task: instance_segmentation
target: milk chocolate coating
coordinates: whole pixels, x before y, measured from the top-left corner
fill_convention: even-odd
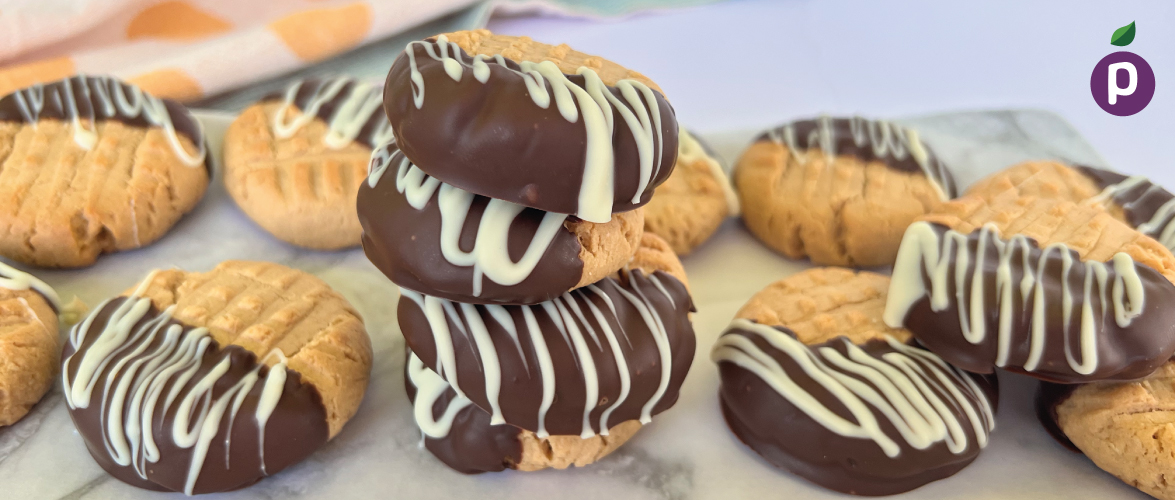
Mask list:
[[[522,458],[522,448],[519,436],[521,429],[507,424],[491,425],[491,415],[472,404],[458,411],[453,420],[450,432],[443,438],[424,437],[425,448],[453,470],[466,474],[474,474],[502,471],[520,462]],[[439,418],[457,394],[449,387],[433,406],[434,418]],[[417,391],[410,378],[405,374],[405,388],[411,402],[415,402]]]
[[[243,400],[235,419],[224,417],[216,435],[211,442],[193,493],[197,494],[230,491],[251,485],[268,475],[275,474],[307,457],[327,441],[329,433],[324,405],[316,388],[302,382],[299,373],[288,371],[282,396],[265,426],[264,473],[262,469],[258,422],[254,418],[268,369],[263,366],[258,374],[262,383],[255,384]],[[146,462],[146,478],[140,476],[132,466],[117,465],[107,448],[103,431],[106,422],[103,411],[111,399],[105,390],[112,367],[120,360],[128,360],[127,366],[143,355],[130,356],[138,343],[111,355],[112,359],[97,376],[93,396],[87,408],[70,409],[70,416],[95,461],[112,476],[133,486],[158,491],[184,491],[194,448],[182,448],[172,439],[172,430],[179,404],[174,402],[164,413],[164,397],[159,398],[150,423],[159,451],[159,462]],[[214,341],[203,356],[199,369],[180,389],[180,394],[186,394],[225,357],[231,360],[230,369],[214,384],[213,397],[220,397],[257,366],[257,358],[250,352],[233,344],[219,350]],[[84,353],[90,349],[113,313],[128,298],[120,297],[109,302],[95,315],[89,334],[75,352]],[[68,379],[73,377],[83,356],[70,357],[76,350],[68,341],[63,353],[63,372]],[[148,353],[163,342],[164,334],[145,337]],[[153,307],[134,327],[139,327],[158,316],[160,312]],[[177,381],[174,377],[163,387],[163,391],[171,391]],[[170,319],[166,325],[179,325],[188,331],[191,327]],[[115,386],[128,371],[124,370],[109,386]],[[198,403],[193,411],[199,413],[204,406]],[[124,420],[135,416],[126,411]]]
[[[1090,374],[1081,374],[1074,371],[1066,357],[1067,349],[1079,353],[1081,316],[1086,269],[1076,251],[1066,248],[1074,263],[1066,284],[1074,293],[1070,320],[1072,332],[1065,332],[1062,304],[1062,255],[1055,251],[1048,255],[1044,270],[1045,344],[1039,364],[1033,372],[1023,368],[1030,355],[1033,315],[1036,310],[1035,302],[1030,296],[1026,305],[1019,286],[1012,286],[1011,337],[1008,359],[1003,369],[1056,383],[1079,383],[1100,380],[1132,380],[1147,376],[1169,359],[1175,350],[1175,287],[1153,268],[1134,262],[1145,291],[1144,310],[1126,327],[1119,326],[1111,309],[1097,328],[1097,366]],[[908,311],[903,324],[925,347],[960,368],[977,373],[992,373],[997,359],[997,341],[1001,318],[997,302],[996,276],[1000,258],[994,240],[988,240],[983,261],[978,263],[979,230],[967,235],[968,273],[961,299],[956,300],[956,279],[947,279],[948,306],[940,311],[932,310],[928,294],[917,301]],[[973,344],[964,337],[959,317],[958,304],[961,300],[971,303],[971,274],[977,265],[983,266],[986,335],[981,343]],[[1023,249],[1017,245],[1011,258],[1011,283],[1020,283],[1025,273]],[[1041,249],[1032,240],[1027,260],[1033,263],[1040,261]],[[1111,287],[1117,274],[1112,263],[1108,267],[1107,285]],[[948,269],[956,268],[957,253],[951,252]],[[923,281],[929,289],[931,285],[924,266],[920,266]],[[1092,307],[1096,314],[1102,310],[1102,302],[1096,300]],[[940,236],[948,230],[945,226],[933,224]]]
[[[668,274],[659,271],[653,274],[666,287],[672,302],[640,270],[629,273],[628,284],[608,277],[596,285],[616,308],[616,315],[606,314],[607,323],[621,338],[620,344],[631,379],[630,391],[625,401],[609,415],[608,427],[640,418],[643,406],[651,400],[661,382],[662,366],[655,339],[638,310],[618,289],[645,295],[653,307],[649,312],[661,320],[667,333],[671,361],[670,380],[665,392],[651,412],[655,415],[671,407],[675,402],[694,355],[695,337],[688,315],[693,309],[691,299],[684,285]],[[555,398],[546,415],[546,430],[552,435],[580,435],[584,429],[585,377],[573,348],[542,306],[505,306],[517,329],[519,344],[515,344],[510,334],[487,310],[487,306],[476,306],[477,313],[488,330],[501,366],[500,406],[505,423],[537,432],[543,389],[538,360],[521,308],[531,308],[551,357],[555,381]],[[486,392],[485,375],[474,340],[459,332],[471,330],[463,316],[459,330],[451,315],[446,315],[454,346],[459,386],[474,404],[487,411],[491,409]],[[599,379],[599,401],[591,411],[589,421],[592,431],[600,432],[600,416],[622,392],[615,356],[601,333],[599,345],[584,333]],[[427,319],[415,301],[401,296],[398,308],[399,323],[407,344],[430,369],[437,370],[436,342]],[[600,311],[611,312],[609,303],[596,294],[579,289],[567,294],[585,314],[575,320],[577,327],[586,333],[584,320],[597,333],[601,332],[599,324],[587,305],[590,300]],[[453,374],[442,374],[452,383]]]
[[[385,86],[384,105],[396,138],[404,153],[422,170],[444,182],[473,193],[557,213],[576,214],[587,149],[585,124],[581,116],[574,124],[563,117],[553,101],[544,109],[534,103],[516,62],[505,58],[506,68],[491,58],[485,60],[491,72],[485,84],[476,80],[467,66],[458,82],[447,76],[443,64],[429,56],[422,44],[412,44],[407,50],[412,50],[426,89],[420,110],[415,106],[409,59],[403,52],[393,63]],[[666,180],[675,166],[678,144],[678,128],[673,109],[659,92],[654,91],[662,123],[661,137],[654,137],[653,152],[662,151],[660,165],[654,165],[654,174],[638,202],[633,202],[640,178],[640,165],[636,140],[621,114],[614,112],[612,141],[615,167],[613,213],[630,211],[648,202],[657,186]],[[570,74],[569,80],[584,88],[584,77]],[[467,65],[473,60],[463,49],[457,57]],[[619,90],[608,86],[610,92],[626,103]],[[426,40],[437,51],[435,38]]]
[[[907,153],[904,158],[898,159],[892,156],[892,150],[887,149],[887,154],[879,156],[874,149],[875,142],[868,133],[871,129],[879,126],[879,122],[857,118],[828,118],[833,141],[831,145],[836,154],[854,157],[864,162],[880,162],[893,170],[911,173],[924,174],[923,170],[912,154]],[[797,148],[802,151],[822,148],[819,137],[821,133],[820,118],[795,121],[765,132],[758,137],[755,141],[771,141],[773,135],[777,136],[789,126],[793,129]],[[950,171],[929,146],[923,143],[922,147],[927,154],[928,169],[931,173],[932,181],[938,182],[948,198],[954,198],[957,194],[956,183]],[[862,128],[855,131],[854,121]],[[857,137],[865,139],[858,144]]]
[[[429,295],[467,303],[534,304],[557,297],[577,285],[582,277],[584,263],[579,256],[581,246],[576,236],[568,230],[559,230],[528,277],[515,285],[503,286],[486,277],[480,277],[482,287],[480,295],[473,296],[474,270],[473,266],[456,266],[443,256],[441,249],[441,213],[438,204],[439,191],[430,198],[423,210],[416,210],[396,188],[396,169],[404,157],[402,152],[395,151],[388,168],[374,188],[364,181],[360,186],[357,199],[357,210],[363,233],[361,240],[364,251],[369,260],[397,285]],[[517,263],[524,255],[544,216],[544,212],[534,209],[524,209],[514,220],[509,229],[507,244],[511,259]],[[476,195],[461,231],[459,246],[466,253],[473,248],[482,215],[490,199]],[[383,146],[390,151],[395,150],[394,143]]]
[[[1114,203],[1121,207],[1128,223],[1133,227],[1137,227],[1150,221],[1164,204],[1172,200],[1175,196],[1163,188],[1146,180],[1129,189],[1115,193],[1112,199]],[[1128,176],[1111,171],[1075,164],[1075,168],[1096,182],[1100,188],[1104,189],[1109,186],[1128,180]],[[1175,217],[1173,212],[1153,228],[1143,232],[1153,238],[1160,239],[1162,232]]]
[[[348,100],[351,93],[359,82],[351,78],[347,78],[348,82],[329,100],[323,102],[315,112],[316,117],[329,123],[344,102]],[[355,141],[369,148],[375,148],[381,145],[375,138],[381,125],[388,122],[386,116],[382,111],[382,106],[374,110],[355,137]],[[310,78],[301,81],[292,103],[300,111],[305,112],[315,95],[326,86],[331,84],[333,80]],[[286,97],[287,91],[283,89],[269,94],[262,98],[261,102],[283,101]],[[378,86],[371,91],[382,93]]]
[[[21,99],[29,106],[29,96],[18,96],[18,94],[34,94],[44,103],[37,119],[73,120],[75,110],[70,106],[68,96],[72,95],[76,104],[76,115],[85,127],[92,127],[91,123],[111,120],[138,127],[155,128],[142,112],[134,115],[127,114],[119,105],[105,106],[101,96],[109,96],[111,100],[117,99],[116,92],[129,96],[136,86],[121,81],[113,77],[79,75],[52,82],[33,85],[9,94],[0,99],[0,121],[30,123],[22,108]],[[205,144],[203,129],[195,118],[182,104],[170,99],[160,99],[165,106],[176,133],[189,138],[195,146]],[[211,179],[212,173],[212,154],[206,154],[205,165]]]
[[[870,405],[881,430],[901,447],[900,454],[890,459],[872,439],[842,436],[830,430],[797,407],[756,374],[731,362],[719,362],[720,402],[724,417],[731,430],[740,440],[773,465],[830,490],[861,496],[878,496],[898,494],[953,475],[971,463],[982,449],[973,441],[976,433],[960,407],[952,406],[969,441],[967,448],[958,454],[952,453],[943,440],[921,450],[913,448],[886,416]],[[780,366],[792,381],[826,407],[851,423],[857,421],[838,398],[813,379],[787,354],[775,348],[759,335],[732,328],[723,335],[741,335],[749,339]],[[984,393],[980,395],[968,393],[968,398],[986,397],[994,412],[997,402],[998,386],[995,376],[970,375]],[[879,359],[896,350],[884,341],[875,340],[860,346],[870,356]],[[825,343],[809,346],[813,351],[827,347],[847,356],[847,338],[839,337]],[[953,401],[953,397],[936,387],[935,392],[945,402]],[[866,377],[852,376],[859,381],[877,389]],[[776,326],[778,330],[794,336],[788,328]]]

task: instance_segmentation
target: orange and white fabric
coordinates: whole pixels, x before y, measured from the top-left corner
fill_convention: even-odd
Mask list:
[[[7,0],[0,3],[0,96],[37,82],[57,80],[77,73],[110,74],[138,85],[157,96],[190,101],[301,67],[409,28],[471,4],[476,0],[276,0]]]

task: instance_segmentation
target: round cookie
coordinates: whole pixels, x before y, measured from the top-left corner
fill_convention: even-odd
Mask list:
[[[905,226],[955,195],[955,183],[948,169],[914,131],[889,122],[850,118],[821,118],[794,122],[762,134],[742,155],[734,170],[734,182],[742,207],[742,217],[748,229],[766,245],[793,259],[808,257],[815,264],[866,267],[892,264]]]
[[[1175,458],[1170,451],[1175,444],[1171,426],[1171,409],[1175,399],[1175,362],[1168,362],[1148,376],[1138,381],[1065,385],[1042,383],[1037,396],[1038,413],[1043,424],[1063,443],[1085,454],[1095,465],[1148,495],[1164,500],[1175,500],[1175,488],[1167,477],[1175,466]]]
[[[1146,235],[1156,239],[1170,250],[1175,251],[1175,195],[1141,176],[1130,176],[1102,169],[1079,165],[1069,165],[1053,161],[1034,161],[1017,164],[982,180],[968,189],[967,194],[991,199],[1014,187],[1021,196],[1049,197],[1077,203],[1084,202],[1103,206],[1115,217]]]
[[[883,275],[836,268],[813,268],[774,283],[752,298],[716,343],[710,356],[719,366],[721,407],[732,433],[770,463],[828,489],[856,495],[875,496],[897,494],[952,475],[971,463],[988,442],[998,398],[995,377],[968,374],[912,343],[909,332],[886,326],[881,320],[889,280]]]
[[[727,217],[739,213],[738,199],[720,163],[709,149],[682,127],[679,131],[678,157],[673,172],[666,181],[655,190],[653,198],[644,206],[646,231],[656,234],[666,240],[678,255],[684,256],[709,238]]]
[[[226,130],[224,150],[226,188],[239,207],[262,228],[283,241],[307,248],[330,250],[359,245],[362,230],[356,216],[356,193],[365,176],[372,149],[393,139],[390,126],[382,110],[382,88],[347,77],[295,81],[282,93],[269,96],[244,110]]]
[[[922,221],[909,226],[895,264],[884,317],[888,326],[908,328],[922,345],[963,369],[978,373],[992,373],[996,367],[1059,383],[1138,379],[1154,371],[1175,353],[1175,337],[1170,334],[1175,322],[1175,286],[1156,270],[1134,260],[1128,253],[1118,252],[1104,262],[1088,258],[1060,242],[1041,248],[1034,239],[1019,234],[1004,238],[992,224],[965,234],[942,225]]]
[[[127,294],[102,303],[71,331],[62,358],[62,380],[70,415],[95,461],[114,477],[137,487],[193,494],[227,491],[245,487],[304,459],[336,435],[357,409],[367,386],[372,360],[371,346],[361,318],[342,296],[314,276],[273,263],[228,261],[205,273],[157,269]]]
[[[401,150],[426,173],[447,183],[470,192],[550,212],[572,214],[591,222],[606,223],[614,212],[630,211],[648,202],[654,188],[668,177],[676,160],[678,129],[674,111],[652,80],[604,59],[578,52],[565,45],[551,46],[523,37],[496,35],[484,30],[451,33],[411,43],[393,63],[385,87],[384,105]]]
[[[665,242],[647,233],[632,263],[616,275],[540,304],[511,306],[460,304],[403,289],[398,310],[399,324],[407,344],[426,366],[443,377],[456,393],[491,414],[492,424],[506,423],[532,432],[539,438],[562,435],[583,437],[608,434],[608,429],[632,419],[647,424],[652,416],[673,406],[693,357],[695,341],[689,315],[693,309],[681,265]]]
[[[459,472],[470,474],[501,471],[507,468],[527,472],[549,468],[562,469],[572,466],[582,467],[595,462],[619,448],[642,427],[638,420],[625,421],[608,429],[607,434],[599,434],[589,437],[558,435],[540,438],[533,432],[504,423],[495,425],[491,423],[491,415],[454,391],[444,379],[428,368],[411,352],[406,367],[405,384],[409,397],[413,402],[416,421],[422,432],[424,447],[449,467]]]
[[[53,385],[57,369],[59,350],[57,313],[62,306],[55,291],[41,280],[0,262],[0,427],[12,425],[25,416]]]
[[[609,223],[597,224],[554,213],[524,207],[505,201],[475,195],[427,176],[390,143],[378,148],[372,156],[371,174],[358,193],[358,213],[363,229],[363,248],[370,261],[397,285],[432,296],[469,303],[534,304],[558,297],[569,290],[591,284],[627,265],[641,244],[643,209],[615,214]]]
[[[60,81],[26,87],[0,99],[0,235],[0,254],[23,263],[46,267],[83,267],[93,264],[100,254],[139,248],[160,238],[203,197],[211,176],[202,126],[183,106],[174,101],[156,98],[133,86],[109,77],[76,76]]]

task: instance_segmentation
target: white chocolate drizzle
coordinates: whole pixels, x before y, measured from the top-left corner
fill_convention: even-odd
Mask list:
[[[54,289],[43,281],[28,273],[23,272],[0,261],[0,288],[16,291],[23,290],[32,290],[43,296],[59,314],[62,310],[62,304],[58,295]]]
[[[203,166],[206,156],[206,146],[203,140],[203,127],[199,121],[189,117],[198,129],[200,138],[192,139],[197,151],[194,155],[187,151],[179,139],[171,114],[163,100],[142,91],[139,87],[124,83],[114,78],[102,76],[77,75],[64,80],[47,84],[38,83],[12,93],[23,119],[35,128],[49,103],[63,110],[71,124],[75,144],[87,151],[92,150],[98,142],[97,121],[117,116],[129,118],[141,117],[151,125],[162,128],[176,156],[188,167]],[[79,107],[80,98],[92,103],[89,110]],[[79,82],[84,95],[75,95],[74,82]]]
[[[272,125],[276,138],[283,139],[291,137],[303,126],[315,119],[322,107],[333,103],[334,107],[324,121],[329,125],[322,141],[330,149],[341,149],[355,141],[366,124],[376,113],[380,115],[379,121],[364,142],[376,146],[394,140],[390,124],[382,115],[383,96],[381,87],[346,76],[338,76],[319,82],[312,95],[301,104],[297,103],[299,91],[306,82],[298,81],[287,87],[282,104],[274,115]],[[291,120],[288,116],[291,109],[296,109],[301,112]]]
[[[255,414],[259,436],[261,472],[265,475],[264,440],[266,424],[283,395],[288,360],[276,351],[279,361],[270,367],[264,381],[260,381],[261,362],[229,389],[214,398],[214,387],[231,368],[231,358],[227,353],[199,380],[194,379],[208,350],[217,347],[207,328],[188,328],[171,322],[174,304],[137,327],[150,311],[151,299],[141,296],[153,277],[152,273],[140,285],[136,291],[116,308],[104,324],[95,325],[95,318],[111,301],[105,301],[70,332],[69,342],[75,352],[63,361],[62,380],[67,404],[72,410],[91,406],[95,389],[101,385],[101,401],[103,440],[110,458],[119,465],[132,467],[140,477],[147,480],[147,469],[161,458],[153,421],[176,405],[175,419],[168,430],[172,441],[180,448],[191,449],[191,458],[184,491],[188,496],[193,493],[209,449],[226,417],[232,422],[248,394],[259,381],[263,384]],[[97,336],[84,352],[77,352],[92,334]],[[228,435],[224,436],[227,464],[232,424]],[[81,355],[75,370],[68,369],[75,356]]]
[[[814,347],[806,345],[785,331],[743,319],[735,319],[729,328],[744,334],[727,333],[719,338],[711,354],[712,361],[732,363],[756,375],[799,410],[829,431],[845,437],[872,440],[890,458],[900,457],[902,447],[880,427],[879,418],[886,419],[911,449],[923,450],[942,442],[952,454],[962,454],[974,444],[984,449],[995,424],[993,409],[985,394],[968,374],[950,365],[929,351],[903,344],[887,335],[885,341],[893,351],[876,357],[842,337],[832,342],[843,342],[848,357],[833,347]],[[840,416],[794,380],[793,376],[807,377],[838,400],[851,413],[851,420]],[[803,373],[789,374],[776,359],[755,344],[751,336],[760,338],[799,366]],[[960,413],[970,425],[974,436],[967,436]]]
[[[1052,286],[1060,287],[1062,327],[1067,340],[1075,325],[1079,335],[1076,349],[1066,340],[1064,348],[1069,369],[1080,375],[1091,375],[1098,367],[1098,337],[1105,321],[1112,319],[1119,327],[1126,328],[1143,312],[1146,298],[1143,284],[1134,260],[1125,253],[1117,252],[1109,263],[1080,261],[1073,250],[1058,242],[1038,251],[1029,238],[1019,234],[1003,241],[994,225],[979,228],[977,249],[973,254],[967,244],[969,235],[950,230],[939,233],[929,222],[916,222],[907,229],[902,241],[894,268],[884,315],[884,322],[891,327],[901,327],[910,308],[929,295],[931,311],[940,312],[956,306],[963,336],[971,345],[988,342],[987,322],[994,308],[999,323],[995,335],[997,367],[1008,367],[1011,348],[1027,343],[1030,352],[1022,367],[1029,372],[1038,370],[1048,340],[1046,295]],[[1027,340],[1015,338],[1013,315],[1016,307],[1031,315],[1031,325]],[[993,263],[995,276],[994,304],[987,299],[986,275],[992,271]],[[1063,262],[1058,276],[1044,275],[1050,257]],[[1079,267],[1083,268],[1083,285],[1076,291],[1070,284],[1070,275]],[[1070,324],[1075,305],[1081,309],[1078,325]],[[948,288],[952,281],[956,291],[954,297],[949,296]],[[1018,280],[1013,279],[1016,268],[1022,270],[1023,276]],[[1114,272],[1113,282],[1109,283],[1110,265]],[[1021,298],[1018,304],[1013,296],[1017,289]],[[997,255],[986,255],[993,247]]]
[[[510,228],[516,218],[527,208],[511,202],[490,198],[481,215],[473,248],[467,252],[460,248],[459,242],[475,198],[473,194],[429,176],[409,161],[405,155],[392,155],[393,146],[389,145],[374,150],[367,185],[375,187],[396,158],[400,158],[395,178],[396,188],[416,210],[423,210],[434,195],[441,215],[440,247],[445,260],[456,267],[473,267],[472,295],[480,296],[485,278],[504,286],[515,286],[529,277],[559,232],[565,230],[564,225],[567,215],[550,212],[545,212],[537,230],[522,257],[516,262],[510,257],[508,248]]]
[[[679,128],[679,144],[677,162],[684,165],[700,161],[706,162],[712,176],[722,190],[727,206],[728,216],[738,215],[740,211],[739,200],[724,169],[717,159],[710,155],[702,145],[684,128]]]
[[[615,164],[612,138],[617,114],[626,123],[637,146],[639,161],[638,187],[632,199],[635,204],[643,197],[658,173],[663,155],[661,110],[653,90],[637,80],[625,79],[618,81],[615,86],[623,98],[616,97],[593,69],[581,66],[575,73],[585,79],[582,87],[576,84],[552,61],[533,62],[521,61],[517,70],[510,68],[503,56],[497,55],[492,58],[502,68],[522,77],[534,105],[547,110],[553,101],[561,116],[570,123],[577,123],[582,119],[585,131],[586,151],[576,216],[589,222],[604,223],[611,219],[615,185]],[[423,41],[410,42],[405,50],[409,62],[414,104],[420,110],[424,104],[426,81],[417,66],[415,47],[422,47],[428,57],[442,63],[448,77],[455,81],[460,81],[467,66],[478,83],[486,84],[491,74],[484,56],[478,55],[465,62],[459,45],[440,35],[435,42]]]
[[[523,321],[517,323],[503,306],[475,306],[457,303],[401,288],[401,294],[419,307],[428,321],[436,348],[436,372],[460,398],[467,398],[457,379],[456,346],[450,324],[455,326],[477,353],[484,379],[492,425],[508,423],[503,417],[498,399],[502,378],[498,356],[479,310],[487,309],[490,317],[508,331],[526,333],[538,363],[524,367],[532,377],[536,369],[542,382],[542,402],[538,412],[536,436],[543,438],[550,436],[545,423],[546,415],[557,393],[555,369],[546,338],[540,329],[536,314],[546,314],[572,353],[583,376],[585,396],[581,437],[585,439],[597,435],[592,425],[591,412],[598,406],[601,378],[591,344],[613,355],[621,392],[599,417],[599,435],[608,435],[611,414],[629,398],[633,376],[621,343],[631,349],[632,341],[621,326],[613,299],[598,283],[567,292],[557,298],[535,305],[508,306],[520,311]],[[654,305],[638,286],[628,290],[616,283],[613,289],[636,310],[656,345],[661,372],[657,390],[643,405],[639,419],[642,424],[651,422],[653,409],[667,391],[672,372],[672,361],[668,333]],[[417,420],[421,423],[421,399],[418,394]],[[513,340],[523,360],[522,347],[516,335]],[[663,285],[657,284],[656,291],[669,297]],[[591,297],[598,297],[607,307],[600,308]],[[434,425],[430,420],[424,420],[421,428]],[[587,320],[590,314],[598,329]],[[502,309],[502,313],[493,313],[494,307]]]
[[[1134,207],[1143,200],[1148,200],[1156,196],[1170,198],[1159,207],[1147,221],[1138,225],[1136,229],[1145,234],[1152,236],[1167,248],[1175,250],[1175,197],[1159,186],[1150,182],[1147,178],[1140,176],[1130,176],[1117,183],[1108,185],[1100,193],[1089,200],[1091,203],[1104,204],[1112,200],[1128,212],[1140,209]],[[1130,192],[1139,187],[1145,187],[1141,192]]]
[[[454,420],[459,412],[472,403],[468,398],[460,395],[452,397],[439,419],[434,414],[434,407],[436,403],[450,386],[442,377],[426,367],[423,362],[412,352],[409,357],[407,374],[409,382],[416,388],[416,395],[413,403],[414,419],[418,427],[425,436],[437,439],[444,438],[450,433]]]
[[[947,187],[949,175],[941,162],[931,154],[916,130],[903,127],[892,122],[868,120],[860,117],[848,117],[851,139],[857,148],[869,148],[875,157],[884,161],[890,159],[899,162],[912,158],[934,188],[941,199],[946,200],[953,196]],[[836,146],[838,139],[832,117],[822,116],[816,119],[816,127],[805,137],[798,137],[793,123],[768,131],[767,137],[774,142],[786,145],[796,162],[807,163],[809,150],[820,149],[828,160],[838,155]]]

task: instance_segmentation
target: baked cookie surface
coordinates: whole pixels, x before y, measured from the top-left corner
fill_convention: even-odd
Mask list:
[[[160,238],[201,199],[211,178],[202,126],[181,104],[146,94],[137,87],[108,77],[76,76],[63,80],[24,88],[0,99],[0,235],[0,254],[26,264],[47,267],[83,267],[93,264],[100,254],[143,247]]]
[[[125,295],[104,302],[71,331],[62,359],[62,378],[70,414],[93,458],[111,475],[137,487],[193,494],[226,491],[244,487],[302,460],[337,434],[356,411],[366,389],[372,361],[371,346],[360,317],[342,296],[311,275],[271,263],[228,261],[205,273],[165,270],[155,271]]]
[[[910,333],[881,321],[889,282],[884,275],[837,268],[814,268],[773,283],[750,300],[714,346],[710,358],[718,364],[721,383],[719,391],[722,410],[729,427],[739,439],[772,464],[828,489],[851,494],[873,496],[901,493],[950,476],[970,464],[988,442],[998,398],[995,378],[968,374],[910,342]]]
[[[815,264],[866,267],[892,264],[905,226],[955,195],[955,183],[948,169],[922,141],[916,131],[892,123],[854,118],[822,118],[794,122],[762,134],[740,157],[734,171],[734,185],[739,194],[743,220],[753,234],[770,247],[793,259],[808,257]]]
[[[646,77],[604,59],[578,52],[565,45],[552,46],[523,37],[497,35],[483,29],[445,34],[410,44],[391,66],[386,84],[384,104],[401,150],[426,173],[442,181],[475,194],[495,198],[546,211],[570,214],[591,222],[607,223],[612,213],[630,211],[648,202],[655,187],[668,177],[676,160],[678,128],[674,112],[657,86]]]
[[[330,250],[359,245],[361,230],[355,209],[357,192],[366,175],[372,149],[392,140],[391,128],[382,112],[382,88],[347,77],[295,81],[283,93],[270,96],[244,110],[225,132],[225,186],[239,207],[262,228],[283,241],[308,248]]]
[[[709,238],[727,217],[739,214],[738,199],[722,166],[713,153],[691,133],[682,128],[679,132],[679,146],[676,166],[665,183],[657,187],[651,200],[644,206],[646,231],[656,234],[666,240],[678,255],[686,255]]]
[[[1175,488],[1167,478],[1175,464],[1175,459],[1169,451],[1175,444],[1171,426],[1175,399],[1175,362],[1167,362],[1153,373],[1138,381],[1069,385],[1043,384],[1037,396],[1038,413],[1044,425],[1052,430],[1060,440],[1085,454],[1095,465],[1148,495],[1164,500],[1175,500]]]
[[[1079,165],[1070,165],[1053,161],[1036,161],[1018,164],[982,180],[968,189],[967,194],[992,199],[1010,189],[1016,189],[1021,196],[1041,197],[1100,206],[1116,218],[1125,222],[1140,232],[1157,240],[1170,250],[1175,250],[1175,195],[1141,176],[1129,176],[1112,171]]]
[[[558,297],[572,289],[592,284],[630,263],[641,244],[643,209],[614,214],[609,222],[598,224],[469,193],[426,175],[390,143],[378,149],[372,157],[371,174],[359,190],[358,209],[364,251],[370,261],[397,285],[431,296],[468,303],[535,304]]]
[[[58,335],[59,322],[57,316],[61,303],[55,291],[41,280],[0,262],[0,427],[14,424],[27,414],[52,386],[55,381],[60,350]]]

